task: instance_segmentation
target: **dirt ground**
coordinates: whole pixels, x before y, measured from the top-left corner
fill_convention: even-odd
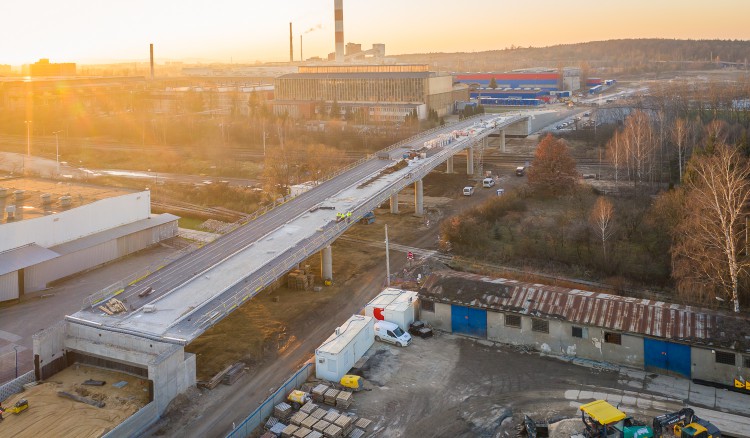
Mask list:
[[[6,413],[0,425],[0,436],[27,437],[99,437],[130,416],[148,403],[148,388],[145,380],[121,373],[82,365],[74,365],[54,375],[52,379],[39,384],[9,398],[3,405],[6,409],[13,406],[20,399],[28,400],[29,408],[17,414]],[[58,390],[105,403],[104,407],[100,408],[57,395]],[[88,379],[106,381],[105,386],[88,386],[81,383]],[[120,389],[112,385],[123,381],[128,383]]]
[[[599,371],[562,362],[535,354],[521,353],[508,346],[438,332],[433,338],[424,339],[416,338],[410,346],[401,348],[378,342],[367,353],[368,358],[363,368],[364,377],[375,387],[372,391],[357,393],[351,410],[361,417],[373,420],[373,437],[513,437],[525,413],[537,420],[558,419],[564,417],[578,417],[577,403],[566,398],[566,390],[594,390],[604,392],[610,390],[627,389],[616,372]],[[580,431],[580,420],[555,425],[557,436],[569,437],[571,431]],[[620,407],[638,420],[646,421],[657,413],[635,407]]]

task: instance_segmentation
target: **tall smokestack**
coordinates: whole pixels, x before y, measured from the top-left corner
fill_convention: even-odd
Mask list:
[[[289,29],[290,47],[290,63],[293,62],[293,37],[292,28],[292,24],[290,21],[289,25]]]
[[[302,41],[303,37],[301,33],[300,38],[300,62],[302,62],[304,61],[303,54],[303,50]]]
[[[150,76],[153,81],[154,78],[154,46],[152,42],[150,45]]]
[[[334,0],[335,18],[335,62],[340,63],[344,61],[344,43],[343,20],[343,0]]]

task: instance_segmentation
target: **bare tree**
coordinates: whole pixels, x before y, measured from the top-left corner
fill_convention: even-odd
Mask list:
[[[713,293],[725,295],[732,303],[734,312],[739,312],[739,283],[747,273],[748,259],[740,254],[745,243],[744,210],[750,196],[750,163],[734,148],[722,143],[716,143],[713,155],[697,157],[692,166],[693,174],[689,176],[686,214],[678,229],[673,255],[674,274],[680,287],[684,289],[694,289],[696,285],[711,288]]]
[[[680,118],[675,120],[672,131],[672,139],[675,145],[678,157],[679,179],[682,182],[684,163],[689,151],[688,146],[688,142],[689,128],[687,120]]]
[[[655,163],[655,156],[657,141],[651,121],[647,114],[642,111],[635,111],[625,120],[625,127],[621,134],[619,142],[617,145],[622,147],[622,151],[616,154],[623,157],[622,165],[626,167],[628,176],[633,182],[635,188],[637,189],[640,184],[650,179],[653,174],[653,167]]]
[[[614,207],[610,201],[603,197],[599,197],[596,202],[591,212],[589,219],[591,224],[598,239],[601,241],[603,254],[605,261],[607,260],[607,244],[614,234]]]

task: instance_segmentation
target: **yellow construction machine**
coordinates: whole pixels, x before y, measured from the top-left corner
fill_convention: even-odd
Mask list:
[[[4,410],[4,413],[9,413],[18,414],[23,411],[27,409],[28,409],[29,405],[27,400],[26,399],[22,399],[17,402],[11,407]]]
[[[721,433],[719,429],[711,423],[696,416],[693,410],[689,408],[685,408],[680,411],[661,415],[654,418],[653,422],[654,438],[668,437],[687,438],[721,438]]]

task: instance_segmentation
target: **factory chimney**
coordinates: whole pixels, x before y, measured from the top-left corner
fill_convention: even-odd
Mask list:
[[[150,75],[152,81],[154,78],[154,54],[153,43],[151,43],[150,46]]]
[[[340,63],[344,61],[344,43],[343,20],[343,0],[334,0],[335,18],[335,62]]]
[[[300,62],[304,62],[303,53],[302,39],[303,37],[301,33],[300,38]]]
[[[290,21],[289,25],[289,29],[290,47],[290,63],[293,62],[293,37],[292,28],[292,24]]]

